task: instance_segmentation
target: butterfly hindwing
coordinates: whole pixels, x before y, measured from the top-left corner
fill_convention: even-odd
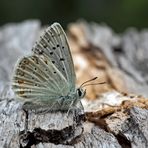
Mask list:
[[[19,97],[24,99],[28,101],[30,101],[30,99],[36,103],[45,102],[49,102],[47,103],[54,101],[60,97],[58,96],[66,95],[64,94],[68,93],[68,85],[67,81],[63,76],[59,70],[55,67],[53,63],[46,59],[48,58],[44,57],[39,57],[35,55],[31,55],[33,56],[28,56],[21,59],[16,66],[15,72],[14,73],[12,86],[14,91]]]
[[[54,23],[54,24],[47,28],[43,35],[41,36],[39,40],[33,48],[33,51],[36,55],[45,57],[52,62],[55,66],[61,73],[64,76],[68,83],[69,87],[69,91],[74,91],[75,89],[75,74],[73,62],[68,43],[65,33],[62,28],[60,24],[56,23]]]

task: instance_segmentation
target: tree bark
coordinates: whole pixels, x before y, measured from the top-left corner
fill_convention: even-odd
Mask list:
[[[23,110],[23,103],[16,101],[16,100],[11,89],[5,86],[11,79],[12,70],[17,59],[19,57],[29,52],[40,31],[40,25],[39,21],[29,21],[18,24],[12,24],[4,26],[0,31],[0,51],[1,49],[0,59],[1,63],[0,68],[0,147],[5,148],[29,147],[36,148],[48,148],[46,147],[59,148],[65,147],[86,148],[114,148],[123,147],[148,148],[148,101],[144,98],[140,98],[138,102],[136,97],[127,97],[131,101],[120,100],[121,96],[117,98],[118,105],[112,104],[106,108],[102,107],[101,110],[97,105],[98,111],[90,111],[83,114],[77,110],[76,112],[72,113],[67,116],[67,112],[48,112],[44,114],[38,114],[31,111],[27,111]],[[109,27],[92,23],[78,22],[69,26],[69,37],[71,45],[74,48],[84,52],[91,63],[95,65],[93,69],[104,69],[110,87],[118,91],[122,91],[125,87],[122,79],[124,75],[124,79],[128,91],[147,96],[148,83],[146,74],[147,70],[147,63],[146,65],[147,57],[147,30],[140,33],[136,31],[128,31],[120,37],[112,31]],[[110,101],[114,103],[116,97],[111,97],[112,93],[107,95]],[[100,97],[99,104],[110,104]],[[123,72],[120,80],[118,74],[119,70]],[[87,66],[87,72],[85,75],[90,72]],[[100,62],[99,59],[103,59],[103,62]],[[87,107],[83,103],[85,110]],[[93,94],[96,90],[92,89]],[[144,68],[141,67],[143,63]]]

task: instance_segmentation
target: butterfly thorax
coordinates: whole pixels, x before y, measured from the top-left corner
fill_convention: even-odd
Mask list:
[[[59,100],[58,100],[60,105],[60,109],[63,110],[69,110],[67,109],[72,108],[78,106],[76,105],[80,103],[80,99],[84,97],[86,93],[86,91],[80,88],[77,88],[74,92],[70,92],[67,96],[61,96]]]

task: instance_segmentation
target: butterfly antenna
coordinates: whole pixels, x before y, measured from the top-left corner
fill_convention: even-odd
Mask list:
[[[102,82],[98,83],[92,83],[81,86],[81,88],[91,85],[95,85],[104,84],[107,82]]]
[[[88,83],[88,82],[96,80],[98,77],[94,77],[94,78],[86,81],[81,84],[80,87],[81,89],[84,85],[84,84]]]

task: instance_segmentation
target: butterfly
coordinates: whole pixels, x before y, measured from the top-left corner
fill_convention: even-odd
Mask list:
[[[18,99],[22,100],[27,104],[26,108],[38,110],[43,108],[47,108],[53,110],[68,110],[71,108],[79,107],[82,108],[82,105],[80,99],[84,97],[87,91],[82,89],[82,85],[76,89],[76,83],[75,85],[76,78],[73,61],[68,42],[66,35],[63,29],[59,23],[54,23],[46,29],[39,39],[35,44],[32,49],[32,55],[25,56],[18,61],[14,69],[14,72],[12,80],[12,88]]]

